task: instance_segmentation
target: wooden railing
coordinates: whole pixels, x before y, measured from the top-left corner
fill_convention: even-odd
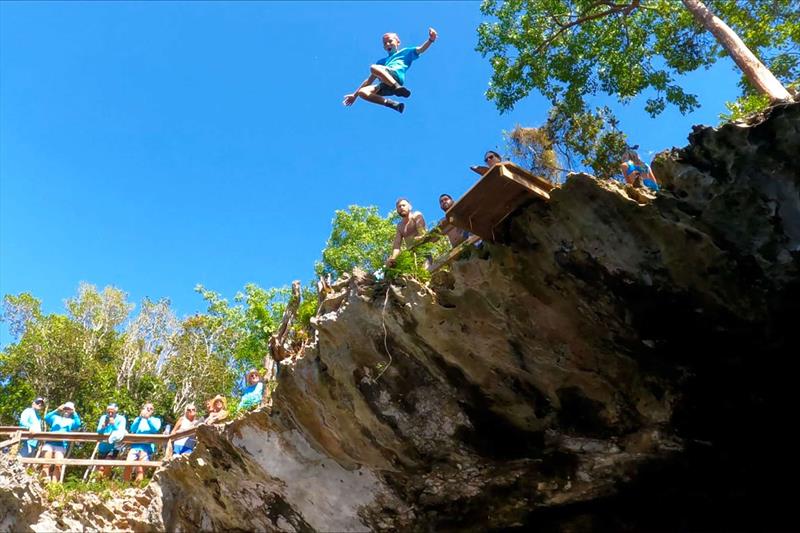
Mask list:
[[[52,432],[33,432],[14,426],[0,426],[0,435],[12,435],[10,439],[0,442],[0,450],[10,446],[12,455],[17,455],[20,444],[25,440],[38,440],[37,457],[17,457],[21,463],[35,465],[84,466],[88,467],[84,475],[85,480],[94,468],[100,466],[135,466],[153,468],[159,467],[172,456],[173,450],[172,443],[176,440],[195,435],[196,428],[187,429],[170,435],[156,434],[126,434],[117,444],[151,443],[158,445],[165,445],[163,460],[133,461],[110,459],[95,459],[101,442],[107,442],[108,435],[86,432],[70,432],[66,433]],[[64,458],[59,459],[38,457],[44,442],[69,442],[69,448]],[[81,442],[96,442],[92,455],[89,459],[74,459],[68,457],[73,444]],[[61,468],[61,475],[62,482],[66,468]]]

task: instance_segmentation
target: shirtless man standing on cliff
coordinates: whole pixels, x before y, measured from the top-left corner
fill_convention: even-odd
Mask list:
[[[396,259],[400,252],[401,247],[404,241],[407,247],[413,245],[417,238],[423,235],[426,230],[426,224],[423,215],[418,211],[412,213],[412,207],[406,198],[399,198],[396,203],[396,209],[401,218],[397,226],[396,234],[393,242],[391,256],[386,260],[386,265],[390,267],[394,265]]]

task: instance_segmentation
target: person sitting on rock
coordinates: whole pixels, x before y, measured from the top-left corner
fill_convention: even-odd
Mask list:
[[[38,413],[43,409],[45,401],[43,397],[37,397],[31,404],[31,406],[25,409],[21,414],[19,420],[19,425],[27,430],[31,432],[42,432],[42,419]],[[39,440],[31,439],[22,441],[19,454],[24,457],[34,457],[36,454],[36,448]]]
[[[50,432],[65,433],[75,431],[81,427],[81,421],[79,416],[75,409],[74,403],[68,401],[49,413],[45,414],[44,420],[48,424]],[[42,450],[45,459],[64,459],[68,445],[67,441],[54,442],[50,441],[43,445]],[[55,482],[60,482],[61,472],[61,465],[52,465],[52,469],[50,475],[50,481]],[[45,465],[44,470],[46,475],[50,465]]]
[[[239,410],[248,410],[257,407],[261,404],[263,396],[263,389],[264,385],[258,372],[254,367],[247,372],[245,377],[246,385],[239,403]]]
[[[629,148],[625,156],[627,160],[620,165],[621,171],[625,182],[636,187],[640,187],[645,186],[657,192],[660,188],[650,166],[644,163],[637,152],[638,144]]]
[[[399,48],[400,42],[399,36],[395,33],[387,33],[383,35],[383,47],[389,55],[376,61],[370,68],[370,76],[351,94],[345,95],[343,104],[349,107],[360,97],[370,102],[385,106],[402,113],[406,105],[384,97],[394,95],[406,98],[411,95],[411,91],[404,86],[406,72],[414,60],[424,53],[437,38],[437,33],[433,28],[429,28],[429,37],[423,44],[418,47]],[[380,82],[375,85],[371,84],[376,80]]]
[[[197,410],[194,403],[190,403],[185,407],[183,416],[179,418],[170,434],[175,434],[182,431],[196,427],[201,422],[197,416]],[[194,436],[186,436],[178,439],[173,442],[173,452],[178,455],[190,453],[194,448],[196,444],[196,440]]]
[[[426,223],[422,214],[418,211],[414,212],[411,205],[406,198],[399,198],[396,202],[396,211],[400,215],[401,219],[396,228],[396,234],[392,246],[392,251],[386,262],[386,266],[391,267],[395,265],[397,257],[400,253],[403,242],[407,247],[414,244],[418,238],[423,236],[426,230]]]
[[[204,423],[211,424],[221,423],[228,415],[226,398],[219,394],[205,403],[209,414],[204,421]]]
[[[146,402],[143,406],[138,417],[133,422],[130,427],[130,434],[156,434],[160,432],[162,421],[157,417],[153,416],[154,408],[152,402]],[[125,461],[146,461],[152,457],[157,449],[154,443],[132,443]],[[144,468],[138,465],[135,469],[135,481],[140,482],[144,477]],[[123,479],[133,482],[132,471],[134,467],[126,466],[124,472]]]
[[[118,414],[118,408],[117,404],[113,402],[108,404],[105,414],[101,415],[97,425],[97,432],[110,437],[112,433],[126,431],[126,418],[122,415]],[[121,447],[117,443],[113,443],[109,441],[99,442],[97,459],[116,459],[121,451]],[[107,477],[111,472],[111,466],[101,466],[99,469],[102,477]]]

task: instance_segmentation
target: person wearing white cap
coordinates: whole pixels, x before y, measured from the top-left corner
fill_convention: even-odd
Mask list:
[[[117,404],[112,402],[107,406],[105,414],[101,415],[97,427],[97,433],[110,436],[108,442],[100,442],[98,449],[98,459],[116,459],[120,451],[120,447],[112,442],[111,433],[115,434],[126,431],[126,418],[122,415],[118,414],[118,408]],[[107,466],[103,466],[99,469],[103,477],[107,477],[111,471],[111,467]]]
[[[42,432],[42,420],[38,412],[43,408],[45,401],[43,397],[38,397],[32,402],[31,407],[25,409],[21,414],[19,420],[19,425],[32,432]],[[35,456],[38,441],[34,439],[24,441],[20,450],[20,454],[24,457],[31,457]]]
[[[49,427],[50,432],[64,433],[77,430],[81,426],[81,421],[73,402],[66,402],[54,410],[46,414],[44,418]],[[45,458],[51,458],[60,459],[64,457],[68,444],[66,441],[56,442],[51,441],[44,444],[42,448]],[[61,466],[53,465],[50,476],[50,480],[54,482],[60,482]],[[48,465],[44,465],[45,472],[47,472]]]

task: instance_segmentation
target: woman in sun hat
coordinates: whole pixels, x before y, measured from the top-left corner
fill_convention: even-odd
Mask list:
[[[226,398],[219,394],[206,402],[206,406],[209,413],[204,422],[210,424],[218,423],[225,419],[228,415]]]

